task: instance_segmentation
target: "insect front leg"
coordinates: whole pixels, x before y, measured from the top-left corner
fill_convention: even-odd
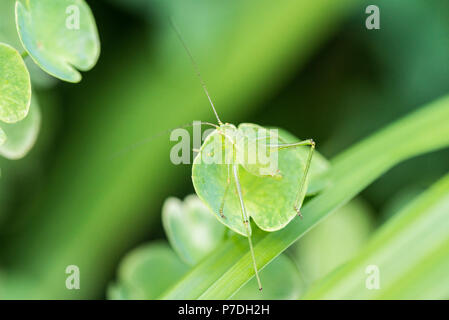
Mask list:
[[[303,146],[310,146],[310,148],[307,159],[306,165],[303,176],[301,178],[294,206],[294,209],[298,214],[302,219],[302,216],[300,210],[305,195],[304,192],[304,187],[306,183],[312,159],[313,154],[315,147],[315,142],[311,139],[307,139],[309,140],[305,140],[295,143],[286,143],[274,145],[268,145],[272,148],[277,148],[278,150],[291,148]]]

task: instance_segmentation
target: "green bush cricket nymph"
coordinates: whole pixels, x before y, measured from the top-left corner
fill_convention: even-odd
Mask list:
[[[237,127],[232,124],[221,122],[213,102],[200,73],[197,65],[191,53],[176,27],[171,24],[190,58],[219,125],[209,124],[216,128],[206,138],[194,160],[192,167],[192,179],[195,190],[199,197],[219,220],[233,231],[247,237],[253,266],[259,289],[262,290],[251,235],[250,217],[259,228],[265,231],[275,231],[283,228],[297,215],[302,217],[300,211],[308,186],[309,171],[315,146],[314,140],[310,139],[299,141],[281,130],[265,128],[255,124],[243,123]],[[304,152],[301,148],[308,148]]]

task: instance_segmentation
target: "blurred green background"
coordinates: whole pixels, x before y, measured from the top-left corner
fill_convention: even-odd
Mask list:
[[[104,298],[107,285],[115,276],[118,264],[124,255],[138,244],[165,237],[160,219],[162,203],[169,196],[183,197],[193,192],[189,166],[174,166],[169,160],[170,136],[161,132],[195,120],[214,121],[213,114],[184,50],[167,22],[167,17],[172,16],[198,62],[221,118],[232,123],[248,122],[281,127],[303,138],[314,138],[321,153],[330,158],[364,137],[428,102],[449,92],[449,3],[445,0],[348,1],[188,0],[169,1],[121,0],[88,1],[96,19],[102,44],[102,54],[95,69],[83,75],[83,81],[77,85],[43,81],[37,94],[42,111],[42,128],[37,144],[26,158],[16,161],[0,160],[0,298]],[[353,202],[304,238],[291,250],[306,280],[311,282],[322,277],[356,253],[372,232],[405,204],[449,170],[449,150],[443,150],[401,164],[370,186]],[[72,264],[79,265],[81,272],[81,290],[65,289],[65,267]],[[367,30],[365,8],[370,4],[377,4],[381,11],[381,30]],[[14,13],[2,11],[0,21]],[[334,245],[339,241],[352,244],[348,246]]]

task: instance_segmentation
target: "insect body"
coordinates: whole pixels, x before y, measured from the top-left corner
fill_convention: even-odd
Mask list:
[[[234,231],[248,238],[249,245],[254,269],[260,290],[262,289],[252,243],[250,217],[260,229],[266,231],[275,231],[283,228],[297,215],[301,216],[300,209],[307,190],[309,173],[315,144],[311,139],[300,141],[284,131],[277,129],[267,129],[255,124],[243,123],[237,127],[221,121],[191,53],[174,25],[172,25],[192,61],[218,122],[211,134],[206,138],[193,162],[192,171],[192,181],[197,194],[222,223]]]
[[[300,209],[307,190],[309,169],[315,144],[312,139],[292,143],[292,137],[286,133],[269,130],[257,125],[245,123],[236,127],[229,124],[221,124],[207,137],[194,161],[192,169],[192,180],[197,194],[208,206],[221,222],[234,231],[248,238],[256,276],[261,287],[251,239],[251,227],[249,222],[251,217],[257,226],[265,231],[276,231],[286,226],[296,215],[300,214]],[[309,148],[308,152],[298,152],[295,148]],[[257,158],[262,155],[263,159]]]

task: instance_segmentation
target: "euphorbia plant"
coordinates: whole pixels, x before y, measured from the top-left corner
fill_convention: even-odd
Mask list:
[[[87,4],[82,0],[23,0],[15,1],[7,0],[1,2],[0,46],[0,154],[10,159],[22,158],[30,149],[34,143],[38,133],[40,124],[40,113],[37,100],[34,94],[32,82],[42,83],[42,71],[58,79],[69,82],[78,82],[82,79],[77,69],[84,71],[90,70],[97,62],[100,51],[100,43],[94,18]]]

